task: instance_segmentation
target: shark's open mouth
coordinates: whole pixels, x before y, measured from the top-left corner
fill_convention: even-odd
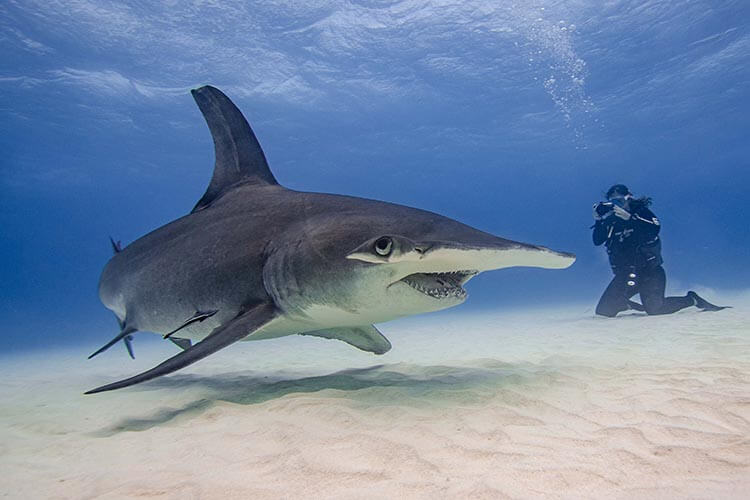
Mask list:
[[[460,271],[440,273],[418,273],[409,275],[400,280],[418,291],[437,299],[451,298],[464,298],[467,293],[462,287],[470,278],[478,274],[478,271]]]

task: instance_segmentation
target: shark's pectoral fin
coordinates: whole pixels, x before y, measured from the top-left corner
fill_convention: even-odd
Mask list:
[[[264,303],[252,308],[239,315],[231,321],[218,327],[203,340],[151,369],[132,377],[96,388],[85,393],[90,394],[122,388],[143,382],[164,375],[171,373],[202,359],[215,352],[243,338],[264,325],[276,317],[276,310],[272,304]]]
[[[345,327],[323,330],[302,333],[302,335],[313,336],[331,339],[335,339],[343,341],[359,349],[377,354],[383,354],[387,352],[391,349],[391,344],[385,336],[373,325],[367,325],[356,327]]]
[[[248,123],[240,111],[227,96],[213,86],[205,86],[192,90],[191,92],[207,123],[213,138],[215,149],[215,165],[212,179],[205,193],[191,212],[196,212],[209,206],[212,202],[237,185],[248,183],[259,185],[274,185],[278,184],[269,167],[261,147]]]

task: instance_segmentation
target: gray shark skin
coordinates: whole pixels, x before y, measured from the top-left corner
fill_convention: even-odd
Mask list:
[[[104,268],[98,289],[102,303],[116,314],[123,330],[108,346],[140,329],[169,336],[179,330],[179,338],[170,337],[185,350],[152,369],[132,377],[91,390],[87,394],[125,387],[176,371],[239,340],[258,340],[297,334],[342,340],[362,350],[380,354],[390,350],[390,343],[372,324],[400,317],[448,308],[462,303],[467,297],[463,285],[479,272],[515,266],[566,268],[576,260],[574,255],[500,238],[434,213],[395,204],[347,196],[293,191],[278,184],[248,123],[232,102],[217,88],[206,86],[191,91],[214,138],[216,162],[211,184],[192,212],[119,249]],[[198,340],[192,347],[187,339]]]

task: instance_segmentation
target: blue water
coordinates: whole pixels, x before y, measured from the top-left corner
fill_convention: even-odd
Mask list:
[[[7,0],[0,5],[0,167],[0,261],[2,350],[108,339],[116,330],[115,320],[96,298],[97,277],[110,255],[109,234],[126,243],[189,211],[205,190],[213,166],[213,146],[207,129],[188,91],[208,82],[224,90],[248,116],[279,182],[291,188],[376,198],[432,210],[501,236],[577,253],[579,260],[566,271],[517,269],[487,273],[472,281],[464,310],[595,301],[611,275],[601,250],[590,241],[591,206],[612,183],[624,182],[637,194],[654,197],[653,211],[662,219],[665,266],[675,293],[696,285],[720,289],[746,289],[749,281],[747,216],[750,181],[750,5],[740,1],[521,2],[496,6],[491,2],[376,1],[268,2],[225,1],[216,5],[174,1],[154,6],[144,2]]]

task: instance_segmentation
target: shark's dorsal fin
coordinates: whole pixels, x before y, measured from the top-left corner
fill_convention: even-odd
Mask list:
[[[207,207],[215,200],[239,184],[274,185],[278,184],[270,170],[263,152],[251,128],[242,113],[225,94],[211,86],[204,86],[191,91],[194,98],[208,125],[213,138],[215,149],[215,167],[211,181],[205,193],[191,212],[195,212]]]
[[[113,250],[113,254],[121,253],[122,249],[122,245],[120,240],[115,241],[110,235],[110,242]]]
[[[387,338],[373,325],[366,325],[355,327],[343,327],[324,330],[313,331],[302,333],[302,335],[320,337],[330,339],[335,339],[343,341],[359,349],[377,354],[383,354],[391,349],[391,345]]]

